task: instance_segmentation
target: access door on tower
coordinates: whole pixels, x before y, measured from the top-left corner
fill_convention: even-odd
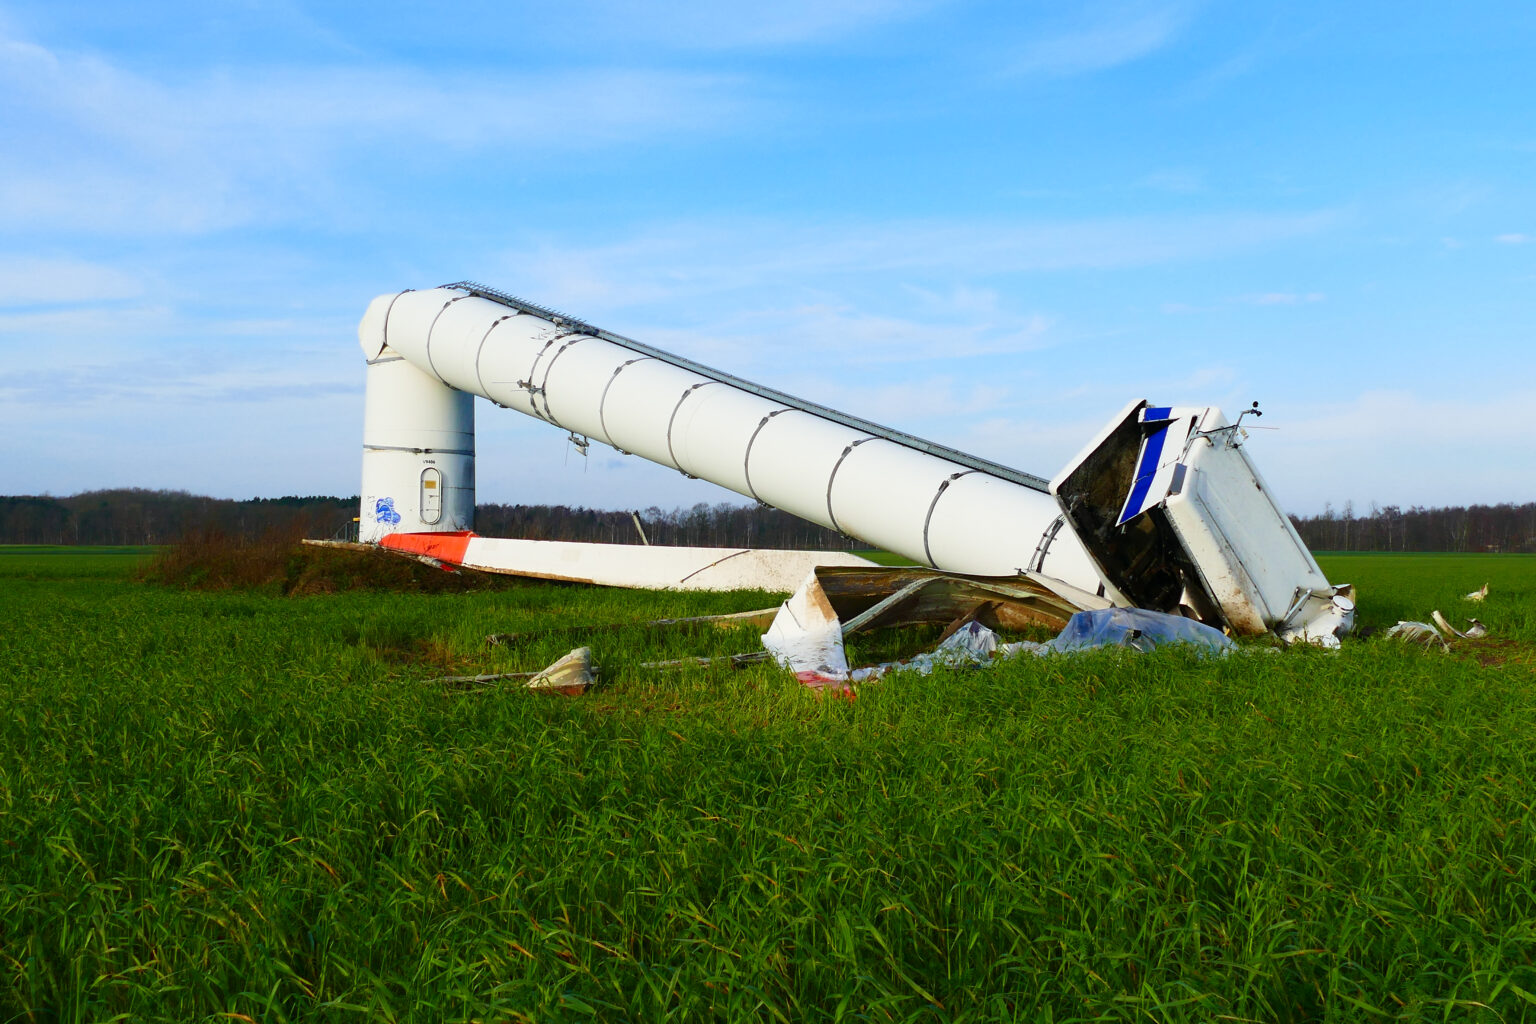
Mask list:
[[[423,470],[421,477],[420,517],[423,524],[432,525],[438,523],[442,515],[442,473],[436,467],[429,467]]]

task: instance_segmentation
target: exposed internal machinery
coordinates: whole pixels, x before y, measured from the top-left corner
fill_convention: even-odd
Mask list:
[[[596,441],[703,479],[939,570],[985,576],[1044,575],[1121,603],[1185,613],[1237,631],[1332,639],[1353,620],[1348,589],[1330,586],[1249,461],[1240,430],[1211,408],[1166,408],[1135,401],[1052,482],[754,384],[474,283],[380,296],[367,308],[358,332],[368,363],[360,537],[385,544],[391,535],[472,531],[475,497],[473,395],[551,423],[582,445]]]

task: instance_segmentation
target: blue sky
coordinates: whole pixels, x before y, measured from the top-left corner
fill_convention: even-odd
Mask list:
[[[1290,509],[1536,500],[1536,4],[846,2],[466,4],[225,2],[120,4],[0,0],[0,428],[7,438],[2,493],[66,493],[111,486],[166,487],[230,497],[357,490],[363,373],[354,325],[374,294],[472,278],[761,382],[1049,477],[1128,400],[1265,408],[1249,450]],[[480,404],[480,500],[665,507],[733,499],[726,491],[597,447],[583,460],[553,427]]]

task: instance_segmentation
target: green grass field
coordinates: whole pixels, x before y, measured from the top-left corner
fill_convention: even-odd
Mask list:
[[[0,549],[0,662],[6,666],[0,732],[0,1021],[621,1020],[1488,1020],[1536,1019],[1536,558],[1520,556],[1342,556],[1322,559],[1331,577],[1359,585],[1362,624],[1477,614],[1494,632],[1490,642],[1445,656],[1371,637],[1338,653],[1257,651],[1209,662],[1171,651],[1015,662],[984,672],[889,677],[849,700],[818,700],[774,668],[655,671],[640,662],[755,649],[750,631],[578,633],[569,627],[766,606],[773,595],[645,594],[539,583],[468,594],[191,592],[134,582],[135,554]],[[579,643],[592,643],[606,686],[581,698],[538,697],[509,686],[462,693],[425,680],[442,674],[537,669]],[[491,632],[537,633],[509,650],[482,644]],[[1492,593],[1477,607],[1457,598],[1487,581]]]

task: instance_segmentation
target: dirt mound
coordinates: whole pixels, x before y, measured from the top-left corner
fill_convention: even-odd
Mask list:
[[[293,531],[272,532],[255,539],[231,537],[215,529],[190,532],[177,543],[161,550],[139,574],[140,580],[165,586],[202,590],[257,589],[296,595],[372,590],[448,593],[511,588],[527,584],[515,577],[469,571],[449,571],[383,550],[321,547],[302,544]]]

